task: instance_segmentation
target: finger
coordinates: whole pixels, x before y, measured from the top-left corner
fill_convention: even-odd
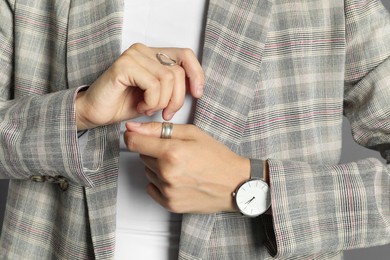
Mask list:
[[[163,68],[158,71],[155,72],[156,76],[159,81],[159,99],[158,103],[154,108],[150,109],[147,111],[147,115],[151,115],[158,111],[165,109],[168,107],[173,95],[176,79],[173,72],[171,70],[164,68]],[[177,111],[173,111],[169,113],[172,113]]]
[[[183,106],[185,98],[186,92],[186,87],[185,72],[183,68],[179,66],[174,66],[170,68],[173,72],[175,78],[171,96],[169,102],[168,106],[163,110],[163,114],[162,115],[164,119],[168,121],[172,119],[175,113]]]
[[[156,123],[136,123],[127,125],[129,130],[124,133],[124,139],[127,146],[128,150],[155,158],[160,159],[168,160],[172,163],[176,160],[183,154],[190,144],[184,144],[181,142],[186,141],[195,140],[199,134],[203,134],[194,126],[190,125],[174,125],[172,139],[160,139],[161,123],[154,122]],[[132,127],[137,124],[139,126]]]
[[[141,44],[135,44],[123,54],[124,59],[128,60],[127,64],[132,63],[137,66],[132,66],[132,70],[130,71],[129,78],[130,85],[138,87],[144,91],[144,101],[138,105],[138,111],[142,113],[146,112],[146,114],[150,115],[157,111],[161,110],[167,107],[171,99],[175,82],[175,76],[173,71],[168,67],[161,64],[156,59],[154,55],[154,50]],[[144,73],[135,73],[134,68],[139,70]],[[143,77],[148,71],[150,75],[147,77]],[[126,67],[126,63],[125,65],[122,67]]]
[[[188,78],[190,92],[192,96],[196,98],[200,98],[203,93],[205,77],[202,67],[193,51],[190,49],[185,48],[179,49],[164,48],[159,50],[160,52],[165,53],[177,61],[177,64],[184,68],[185,72],[186,78]]]
[[[151,183],[157,187],[160,191],[161,193],[161,183],[158,177],[157,178],[157,174],[155,174],[152,170],[147,167],[145,169],[145,173],[146,177],[149,181]]]
[[[144,123],[138,122],[127,122],[126,127],[128,131],[138,133],[142,135],[150,136],[158,138],[162,137],[161,136],[162,126],[162,122],[148,122]],[[189,124],[173,124],[171,139],[193,140],[202,133],[197,126]]]
[[[169,140],[161,139],[156,137],[152,137],[131,132],[128,131],[124,133],[124,140],[127,147],[129,151],[141,154],[155,158],[162,158],[166,155],[166,151],[168,151],[171,144],[167,142]],[[173,139],[169,141],[174,141]]]
[[[140,154],[140,158],[144,164],[147,169],[155,173],[158,172],[159,168],[158,169],[157,159],[143,154]]]
[[[150,183],[147,187],[147,192],[152,199],[154,200],[159,204],[165,208],[166,202],[161,192],[160,191],[154,184]]]
[[[140,49],[150,59],[154,61],[153,65],[154,64],[158,64],[150,68],[156,76],[160,83],[160,87],[159,89],[160,93],[158,105],[153,109],[148,110],[146,115],[151,115],[160,110],[165,110],[169,107],[173,97],[175,88],[183,88],[182,92],[181,102],[184,102],[185,89],[185,85],[177,86],[180,79],[175,71],[180,71],[179,66],[166,66],[160,63],[157,59],[154,49],[148,48],[143,45],[139,45],[141,46],[136,48]],[[181,107],[177,108],[173,107],[173,109],[167,109],[170,116],[169,119],[173,117],[174,112],[175,112]],[[168,118],[166,111],[165,113],[165,118]],[[174,98],[173,101],[177,101]]]
[[[160,88],[161,86],[157,71],[161,68],[161,65],[156,62],[152,59],[144,55],[136,50],[129,50],[123,54],[121,61],[116,64],[116,70],[120,71],[124,71],[123,76],[125,77],[118,79],[123,85],[131,87],[137,87],[143,91],[143,100],[138,104],[137,109],[139,113],[143,113],[150,109],[154,108],[158,105],[160,97]],[[130,67],[132,69],[127,69]]]
[[[203,94],[204,85],[204,81],[205,79],[203,70],[198,60],[194,54],[192,50],[186,49],[185,49],[178,58],[180,63],[179,64],[183,67],[186,72],[186,75],[189,80],[189,85],[190,91],[193,97],[198,98],[200,98]]]

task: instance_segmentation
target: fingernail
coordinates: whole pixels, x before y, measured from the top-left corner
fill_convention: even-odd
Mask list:
[[[170,113],[172,114],[168,114],[168,116],[167,116],[169,120],[173,118],[175,114],[176,113]]]
[[[157,112],[153,111],[147,111],[146,114],[148,116],[152,116]]]
[[[145,112],[145,110],[138,108],[137,107],[137,112],[140,114],[144,114]]]

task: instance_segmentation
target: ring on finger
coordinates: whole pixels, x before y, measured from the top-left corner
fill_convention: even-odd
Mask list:
[[[162,125],[161,135],[161,139],[171,139],[172,135],[173,128],[173,124],[169,122],[163,122]]]
[[[162,65],[171,66],[177,65],[177,64],[176,60],[173,59],[166,54],[161,52],[158,52],[156,55],[156,56],[158,60]]]

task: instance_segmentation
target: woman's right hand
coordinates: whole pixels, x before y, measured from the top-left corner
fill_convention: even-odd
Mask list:
[[[133,45],[122,54],[88,89],[77,94],[76,103],[77,129],[82,130],[135,118],[143,114],[151,115],[162,109],[164,120],[170,120],[183,104],[187,88],[193,97],[198,98],[203,94],[204,75],[200,64],[193,52],[189,49],[171,48],[151,48],[139,43]],[[177,62],[177,65],[167,66],[160,63],[155,55],[160,52],[166,54]]]

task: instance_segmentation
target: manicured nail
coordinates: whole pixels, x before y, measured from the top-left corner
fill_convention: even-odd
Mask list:
[[[146,114],[148,116],[152,116],[157,112],[153,111],[147,111]]]
[[[175,114],[176,113],[172,113],[167,115],[168,119],[169,120],[173,118]]]

